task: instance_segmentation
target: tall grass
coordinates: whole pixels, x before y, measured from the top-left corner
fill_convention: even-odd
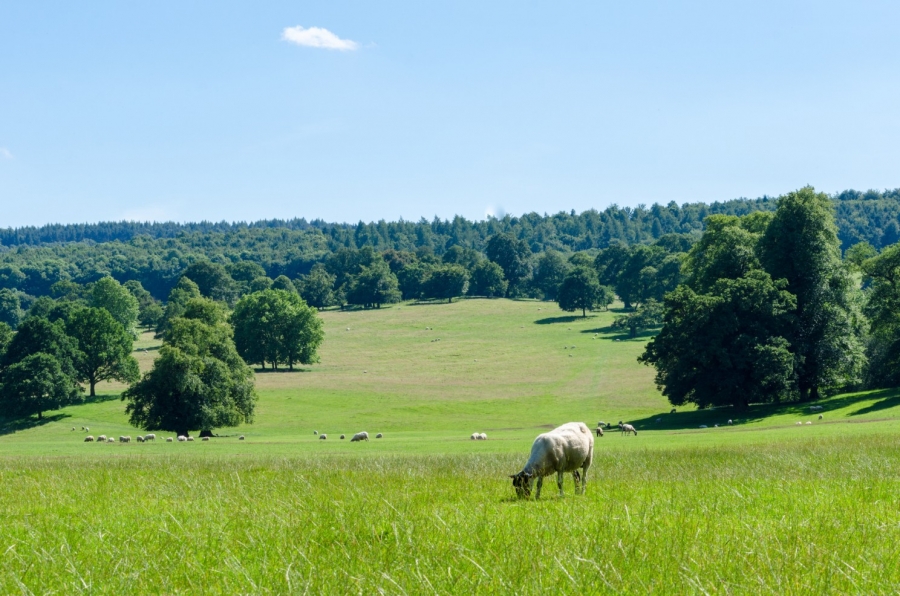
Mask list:
[[[589,593],[607,590],[628,593],[888,593],[900,586],[900,440],[880,435],[873,438],[831,438],[794,442],[791,446],[739,445],[720,448],[642,449],[597,453],[586,495],[575,497],[571,478],[566,478],[565,497],[558,499],[552,477],[540,502],[515,500],[506,475],[520,469],[525,455],[493,455],[333,457],[188,456],[0,459],[0,593],[34,593],[304,593]]]

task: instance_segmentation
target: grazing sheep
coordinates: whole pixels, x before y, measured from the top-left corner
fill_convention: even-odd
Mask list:
[[[151,433],[144,436],[144,440],[147,441],[152,441],[156,439],[156,435]]]
[[[564,496],[563,485],[563,474],[572,471],[577,492],[585,493],[588,469],[591,465],[593,453],[593,435],[585,424],[580,422],[571,422],[538,436],[533,443],[529,459],[521,471],[511,476],[516,493],[520,498],[529,497],[536,477],[537,481],[536,499],[540,497],[544,477],[556,472],[560,496]]]
[[[88,427],[84,427],[84,430],[87,432],[89,432],[89,428]]]
[[[627,435],[630,433],[633,433],[635,437],[637,434],[636,429],[630,424],[621,424],[620,427],[621,433]]]
[[[344,440],[345,439],[345,435],[343,434],[341,434],[340,437],[341,440]]]
[[[115,441],[114,437],[110,436],[107,440],[107,443],[115,443]]]
[[[478,438],[478,434],[480,433],[472,433],[470,437],[470,440],[477,440]]]
[[[190,436],[188,436],[186,440],[189,442],[193,442],[194,441],[194,437]]]
[[[315,429],[313,432],[314,435],[318,435],[318,433]]]
[[[324,433],[320,435],[319,436],[319,440],[325,440],[327,439],[327,435]]]
[[[203,437],[202,436],[201,441],[208,441],[211,439],[208,437]]]
[[[811,421],[808,421],[804,424],[809,425],[813,424],[812,423]]]
[[[708,426],[706,425],[699,425],[699,427],[697,428],[704,429],[708,428]]]
[[[382,433],[378,433],[375,438],[378,439],[383,438],[383,434]]]
[[[246,440],[245,439],[244,435],[240,435],[239,438],[239,440],[244,441],[242,440]]]
[[[173,441],[172,437],[167,437],[166,440],[166,442],[173,442]]]
[[[484,433],[480,433],[478,437],[478,440],[487,440],[488,436]],[[378,438],[377,436],[376,438]]]
[[[106,442],[107,438],[105,435],[101,435],[96,438],[97,442]]]
[[[131,438],[130,436],[121,436],[120,435],[119,440],[122,443],[126,443],[130,442]]]
[[[596,429],[596,435],[597,437],[601,437],[605,435],[601,426],[598,426]]]
[[[367,432],[363,431],[355,434],[350,440],[350,442],[369,441],[369,436]],[[474,434],[473,437],[474,439]]]
[[[138,436],[137,435],[136,440],[139,443],[143,443],[144,441],[144,437],[142,436]]]
[[[800,425],[802,425],[802,423],[803,422],[799,421],[795,424]]]
[[[733,425],[733,422],[730,418],[727,422],[728,425]]]
[[[823,415],[821,414],[819,414],[818,419],[821,420],[823,419]]]
[[[89,435],[85,437],[84,442],[92,442],[94,441],[94,437]]]
[[[178,441],[181,442],[187,441],[187,437],[182,435],[179,435],[177,438]]]
[[[73,425],[72,430],[73,431],[77,430],[76,429]]]

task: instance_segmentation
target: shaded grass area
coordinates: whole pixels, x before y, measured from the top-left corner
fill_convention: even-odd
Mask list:
[[[521,455],[257,457],[176,456],[79,459],[0,459],[0,512],[5,517],[0,556],[1,592],[274,593],[597,593],[768,593],[772,594],[891,593],[900,581],[900,490],[900,443],[894,435],[873,438],[803,440],[787,450],[778,445],[598,452],[585,496],[574,496],[570,477],[563,498],[555,496],[555,482],[545,485],[547,498],[538,502],[514,500],[505,474],[522,467]]]

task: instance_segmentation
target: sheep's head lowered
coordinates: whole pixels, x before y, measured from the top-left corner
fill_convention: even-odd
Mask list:
[[[525,498],[530,497],[531,492],[534,480],[534,474],[522,471],[509,477],[512,478],[514,488],[515,488],[518,498]]]

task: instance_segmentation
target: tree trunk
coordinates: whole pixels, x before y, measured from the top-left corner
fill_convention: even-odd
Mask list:
[[[95,397],[95,387],[96,381],[92,379],[89,381],[90,385],[90,394],[89,392],[90,397]]]
[[[42,420],[42,412],[40,411],[38,411],[38,420]]]
[[[586,318],[586,308],[581,309],[583,310],[583,318]]]
[[[289,370],[292,371],[293,371],[293,362],[291,359],[289,362]]]
[[[815,401],[819,399],[820,398],[818,385],[813,385],[810,392],[810,401]]]

